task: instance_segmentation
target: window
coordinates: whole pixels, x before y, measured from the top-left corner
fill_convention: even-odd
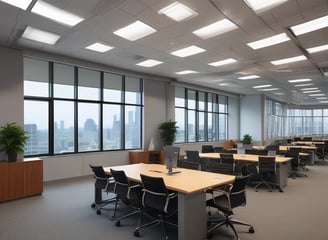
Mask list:
[[[24,126],[30,137],[25,148],[25,155],[48,155],[97,151],[141,148],[142,130],[142,114],[143,104],[142,79],[131,76],[127,76],[89,69],[63,64],[34,59],[25,57],[24,62]]]
[[[227,130],[227,97],[225,96],[179,87],[175,87],[175,119],[178,127],[177,131],[176,143],[193,142],[211,141],[226,140],[228,135]]]

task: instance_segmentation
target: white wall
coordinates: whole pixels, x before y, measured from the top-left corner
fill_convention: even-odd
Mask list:
[[[240,99],[237,97],[228,97],[228,114],[229,112],[228,119],[228,139],[234,139],[232,140],[239,139],[240,139],[240,121],[239,123],[240,115]]]

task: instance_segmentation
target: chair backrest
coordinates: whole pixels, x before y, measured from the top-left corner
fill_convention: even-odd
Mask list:
[[[199,152],[197,151],[187,150],[185,151],[186,153],[187,159],[185,160],[192,162],[200,163],[200,161]]]
[[[214,149],[212,145],[202,145],[202,153],[207,153],[214,152]]]
[[[90,164],[89,165],[91,169],[94,174],[95,179],[96,177],[95,187],[99,189],[103,189],[107,191],[112,191],[114,186],[113,181],[110,181],[110,176],[106,174],[102,166],[98,166]]]
[[[290,157],[292,158],[291,162],[291,166],[294,168],[299,166],[299,151],[294,151],[288,150],[285,154],[286,157]]]
[[[303,137],[303,141],[312,141],[312,137]]]
[[[104,171],[103,166],[98,166],[89,164],[90,167],[94,174],[97,179],[99,179],[108,180],[106,179],[110,176],[106,175],[106,173]]]
[[[258,153],[256,149],[245,149],[245,154],[250,154],[257,155]]]
[[[228,163],[233,164],[234,162],[234,158],[232,153],[220,153],[221,164],[222,163]]]
[[[226,174],[233,175],[234,173],[234,167],[232,163],[222,163],[216,159],[207,158],[206,160],[205,158],[205,165],[204,170],[210,172]]]
[[[262,174],[275,174],[276,172],[276,166],[275,157],[273,156],[259,156],[258,161],[258,165],[259,173]]]
[[[246,205],[246,185],[248,182],[250,176],[248,175],[244,176],[237,176],[231,188],[229,193],[230,199],[230,205],[231,209],[236,208],[234,207],[242,206]]]
[[[173,209],[173,208],[177,208],[177,205],[174,205],[170,204],[170,194],[168,190],[165,185],[163,178],[159,177],[154,177],[141,174],[141,178],[143,186],[143,190],[144,192],[142,198],[142,202],[144,207],[149,209],[154,210],[160,213],[167,213]]]

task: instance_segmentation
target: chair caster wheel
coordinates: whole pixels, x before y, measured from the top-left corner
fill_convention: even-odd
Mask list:
[[[134,234],[135,237],[139,237],[140,235],[139,231],[137,230],[135,230],[133,234]]]
[[[249,233],[254,233],[255,231],[253,227],[250,227],[249,229]]]
[[[99,209],[95,212],[99,215],[101,215],[101,210]]]
[[[116,221],[115,225],[118,226],[120,226],[120,221]]]
[[[94,202],[92,205],[91,203],[91,208],[95,208],[96,204]]]
[[[214,235],[210,232],[208,233],[207,234],[207,239],[211,239],[213,236]]]

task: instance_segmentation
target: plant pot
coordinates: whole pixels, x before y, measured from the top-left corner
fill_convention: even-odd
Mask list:
[[[16,162],[17,160],[17,153],[9,153],[7,154],[8,162]]]

